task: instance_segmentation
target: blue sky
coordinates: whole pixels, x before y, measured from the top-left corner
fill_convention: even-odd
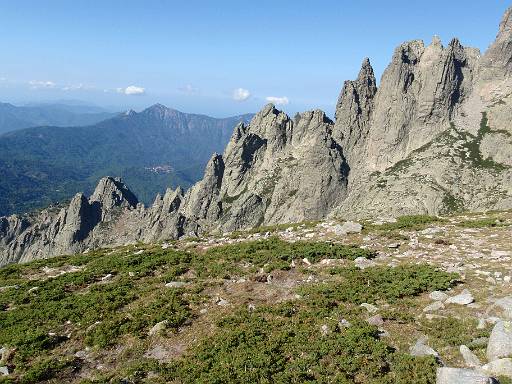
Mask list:
[[[147,0],[143,1],[75,0],[0,0],[0,101],[17,103],[71,99],[81,100],[116,109],[134,108],[139,109],[157,102],[185,111],[221,116],[256,111],[272,96],[289,113],[316,108],[325,109],[331,116],[343,81],[356,76],[363,58],[369,56],[379,78],[389,62],[395,47],[405,40],[422,39],[429,43],[435,33],[447,44],[456,35],[464,45],[474,46],[484,51],[493,40],[503,13],[512,2],[499,0],[359,1],[340,0],[248,1],[171,1]]]

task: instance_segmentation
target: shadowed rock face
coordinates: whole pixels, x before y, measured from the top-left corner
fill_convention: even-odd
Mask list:
[[[208,231],[229,231],[270,224],[322,219],[327,217],[360,218],[420,213],[436,214],[458,210],[506,209],[512,207],[512,71],[512,10],[507,10],[496,40],[482,57],[477,49],[463,47],[456,38],[445,48],[437,37],[427,46],[421,41],[410,41],[399,46],[378,87],[370,61],[365,59],[357,79],[345,82],[336,107],[336,122],[331,121],[321,110],[308,111],[291,118],[271,104],[267,105],[247,124],[240,123],[236,126],[223,154],[214,154],[208,163],[203,178],[185,193],[181,188],[167,191],[164,196],[158,196],[151,207],[145,208],[119,179],[103,178],[89,200],[79,193],[70,205],[57,211],[48,209],[35,216],[0,218],[0,264],[81,251],[91,247],[117,245],[138,241],[160,241]],[[171,113],[163,108],[152,108],[151,113],[160,114]]]

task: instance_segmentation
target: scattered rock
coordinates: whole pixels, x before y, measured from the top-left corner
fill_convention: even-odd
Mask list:
[[[455,368],[442,367],[437,369],[437,373],[436,384],[499,384],[499,382],[493,378],[480,373],[474,370],[469,369]]]
[[[0,366],[0,374],[4,376],[8,376],[10,374],[9,370],[7,366]]]
[[[512,322],[506,321],[498,321],[495,325],[490,335],[486,353],[489,361],[512,356]]]
[[[109,273],[110,274],[108,274],[101,278],[101,281],[108,281],[112,279],[113,277],[113,275]]]
[[[355,259],[354,262],[357,268],[362,269],[363,269],[374,266],[375,264],[376,263],[371,260],[363,257],[359,257]]]
[[[344,319],[341,319],[338,323],[338,324],[341,329],[345,328],[349,328],[351,325],[351,324],[348,320]]]
[[[429,298],[432,300],[437,301],[444,301],[449,298],[448,294],[442,291],[434,291],[429,294]]]
[[[328,325],[324,324],[321,327],[321,332],[322,336],[326,336],[330,333],[330,329],[329,329]]]
[[[362,230],[362,225],[358,223],[349,221],[347,222],[346,222],[341,225],[337,225],[333,227],[333,229],[334,233],[338,236],[343,236],[349,234],[356,233],[360,233]]]
[[[429,305],[423,309],[423,312],[434,312],[445,308],[444,304],[440,301],[437,301]]]
[[[384,324],[384,321],[381,315],[375,315],[365,320],[371,325],[380,326]]]
[[[374,313],[378,311],[378,308],[375,306],[371,304],[366,303],[362,303],[360,306],[364,308],[370,313]]]
[[[464,305],[468,305],[474,302],[474,298],[470,291],[466,289],[465,289],[458,295],[450,297],[445,301],[445,304],[453,304]]]
[[[462,356],[467,366],[473,368],[479,367],[482,365],[478,357],[465,345],[461,345],[459,349]]]
[[[391,249],[396,249],[400,247],[400,243],[392,243],[393,244],[389,244],[387,247]]]
[[[223,307],[229,306],[230,302],[222,298],[218,298],[216,302],[217,305],[220,306],[225,306]]]
[[[417,357],[426,356],[433,356],[437,357],[439,356],[438,352],[426,344],[427,339],[423,337],[423,338],[418,339],[416,343],[410,348],[410,354],[413,356],[419,356]]]
[[[165,287],[170,288],[180,288],[185,286],[188,284],[185,282],[177,281],[173,281],[168,283],[167,284],[166,282]]]
[[[153,336],[161,332],[166,329],[168,322],[168,320],[164,320],[156,324],[151,328],[149,332],[149,336]]]

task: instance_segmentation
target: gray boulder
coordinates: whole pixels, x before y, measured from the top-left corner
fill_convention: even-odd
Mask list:
[[[499,384],[499,382],[495,379],[473,370],[468,369],[454,368],[443,367],[437,369],[436,384]]]
[[[448,294],[442,291],[434,291],[429,294],[429,298],[432,300],[437,301],[444,301],[449,298]]]
[[[498,360],[496,359],[511,357],[512,355],[512,322],[506,321],[498,321],[495,325],[492,331],[488,342],[486,354],[489,361]]]
[[[479,359],[467,346],[463,345],[461,345],[459,349],[462,356],[465,362],[466,366],[473,368],[479,367],[482,365]]]
[[[503,358],[505,359],[500,359],[492,361],[482,367],[482,371],[489,375],[498,376],[503,376],[507,377],[512,378],[512,359],[508,358]]]
[[[445,304],[453,304],[464,305],[468,305],[474,302],[474,298],[470,291],[466,289],[464,289],[461,293],[455,296],[449,297],[445,302]]]
[[[425,337],[418,339],[416,343],[410,348],[410,354],[413,356],[419,356],[417,357],[426,356],[432,356],[439,357],[439,356],[438,352],[426,344],[427,340]]]
[[[496,300],[495,305],[501,309],[502,309],[502,313],[503,317],[507,320],[512,320],[512,298],[511,296],[507,296]]]

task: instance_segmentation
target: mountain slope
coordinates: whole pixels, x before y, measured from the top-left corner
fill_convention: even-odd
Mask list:
[[[201,115],[185,114],[158,104],[139,113],[131,111],[92,126],[82,127],[36,127],[8,133],[0,136],[0,169],[3,193],[0,198],[0,214],[23,212],[71,197],[78,191],[91,192],[98,179],[109,174],[121,175],[132,187],[142,201],[148,202],[153,200],[155,195],[170,186],[182,185],[187,188],[201,177],[204,167],[211,154],[222,149],[229,139],[233,127],[240,121],[247,121],[248,115],[220,119],[216,119]]]
[[[56,126],[82,126],[94,124],[113,117],[118,113],[110,113],[94,107],[76,106],[70,106],[62,104],[43,104],[24,106],[16,106],[6,103],[0,103],[0,135],[7,132],[31,127],[47,125]]]
[[[512,208],[512,63],[509,48],[512,44],[512,8],[505,13],[496,40],[483,56],[475,49],[463,47],[456,38],[445,48],[437,38],[427,47],[420,41],[406,42],[398,47],[378,86],[369,60],[364,60],[359,77],[354,81],[345,82],[337,106],[335,122],[329,120],[321,110],[305,112],[292,119],[269,103],[248,124],[240,123],[236,127],[222,155],[215,153],[207,164],[203,178],[186,192],[179,188],[158,196],[151,207],[145,208],[131,199],[119,199],[113,206],[108,196],[100,197],[105,185],[118,196],[124,196],[127,188],[119,179],[104,178],[90,199],[77,194],[71,204],[55,210],[45,210],[36,216],[14,216],[3,218],[0,224],[1,263],[23,261],[102,246],[114,246],[141,241],[154,242],[191,235],[226,232],[272,224],[338,218],[378,218],[414,214],[438,215],[456,211],[504,210]],[[95,139],[71,150],[84,154],[84,162],[100,159],[105,150],[116,153],[116,158],[129,163],[130,155],[112,145],[102,147],[100,130]],[[157,106],[145,112],[123,118],[147,121],[148,116],[175,115]],[[122,129],[117,132],[121,142],[145,142],[145,135],[134,133],[126,140]],[[32,135],[30,140],[45,148],[45,138]],[[167,146],[178,159],[183,153],[163,142],[162,149]],[[40,153],[34,151],[43,161],[49,148]],[[131,143],[132,152],[142,149]],[[67,154],[69,149],[51,148]],[[176,136],[169,143],[181,143]],[[118,124],[128,130],[131,124]],[[89,150],[95,158],[85,156]]]

